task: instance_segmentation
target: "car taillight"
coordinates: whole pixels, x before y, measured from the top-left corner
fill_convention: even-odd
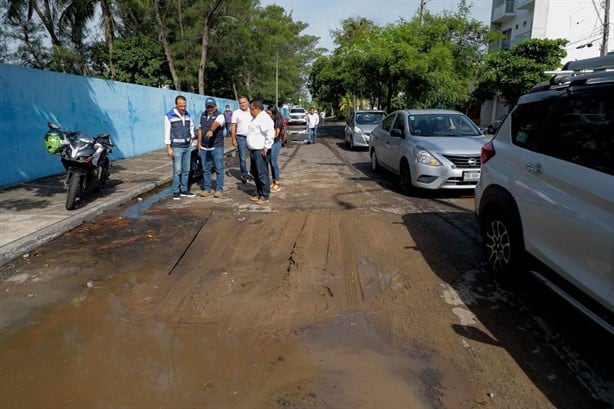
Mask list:
[[[481,163],[483,164],[485,163],[496,154],[495,149],[492,141],[487,143],[481,148]]]

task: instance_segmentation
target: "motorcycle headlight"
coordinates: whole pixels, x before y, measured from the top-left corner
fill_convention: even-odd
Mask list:
[[[416,146],[414,149],[414,152],[417,162],[423,164],[431,166],[442,166],[441,162],[437,159],[427,150],[420,146]]]

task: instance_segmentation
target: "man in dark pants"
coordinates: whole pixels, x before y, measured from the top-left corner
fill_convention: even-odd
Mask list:
[[[238,150],[241,176],[242,183],[246,183],[250,175],[247,166],[247,149],[246,138],[249,125],[252,121],[252,117],[249,108],[248,98],[245,96],[239,96],[239,108],[233,112],[231,122],[232,122],[231,131],[232,145]]]
[[[274,123],[270,116],[264,110],[262,102],[257,100],[250,103],[250,112],[253,118],[249,125],[246,140],[247,146],[249,150],[251,163],[251,171],[256,185],[257,193],[249,199],[260,205],[268,203],[270,191],[270,181],[268,171],[268,154],[270,149],[273,144],[275,135]]]

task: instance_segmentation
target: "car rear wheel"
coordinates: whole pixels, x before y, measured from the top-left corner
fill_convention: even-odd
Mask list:
[[[516,273],[522,273],[524,266],[525,253],[520,230],[520,223],[512,209],[501,207],[503,208],[492,209],[486,212],[483,222],[482,234],[487,254],[487,264],[490,272],[503,277],[510,278]]]
[[[378,160],[376,154],[375,149],[372,149],[371,152],[371,170],[374,171],[379,171],[381,168],[378,162]]]

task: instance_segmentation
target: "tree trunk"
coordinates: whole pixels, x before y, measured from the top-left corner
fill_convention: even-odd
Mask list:
[[[207,59],[208,48],[209,34],[209,25],[216,11],[222,2],[224,0],[215,0],[209,9],[205,18],[203,29],[201,47],[201,56],[198,69],[198,91],[200,95],[205,95],[205,70]]]
[[[171,74],[174,86],[176,90],[181,90],[181,85],[174,65],[174,61],[168,41],[166,35],[166,28],[161,16],[159,8],[159,4],[158,0],[154,0],[153,3],[154,12],[156,20],[160,33],[159,37],[163,47],[164,52],[169,66],[169,70]]]
[[[113,21],[110,7],[111,5],[109,0],[101,0],[100,3],[102,12],[103,22],[105,33],[105,39],[108,47],[109,67],[112,81],[115,79],[115,70],[113,60],[113,54],[114,32]]]

